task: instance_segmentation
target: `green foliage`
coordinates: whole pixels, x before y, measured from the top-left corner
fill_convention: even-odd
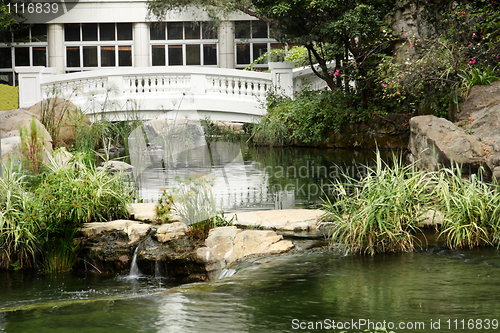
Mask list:
[[[430,210],[437,212],[442,215],[442,224],[439,228],[439,237],[445,240],[449,248],[472,248],[478,246],[493,246],[500,247],[500,189],[496,183],[488,183],[483,180],[482,170],[466,179],[462,175],[461,167],[443,168],[435,172],[417,171],[415,163],[404,167],[398,160],[391,166],[382,164],[378,155],[376,169],[358,181],[346,175],[344,182],[338,180],[332,185],[336,198],[324,202],[325,217],[332,222],[330,237],[332,242],[338,243],[348,252],[367,254],[372,255],[379,252],[390,252],[411,251],[418,245],[416,235],[420,230],[417,224],[424,219],[424,214]]]
[[[211,229],[218,227],[232,226],[236,215],[229,220],[225,219],[223,214],[218,214],[213,216],[206,220],[193,224],[189,226],[188,236],[190,240],[194,242],[199,241],[205,240],[208,236]]]
[[[376,169],[359,180],[354,179],[347,175],[344,176],[345,182],[338,180],[333,184],[333,190],[337,197],[334,201],[327,200],[324,204],[327,219],[333,222],[330,236],[332,241],[338,243],[348,252],[374,255],[376,253],[413,251],[415,247],[420,245],[415,233],[419,231],[417,226],[425,209],[431,198],[427,190],[431,184],[431,180],[427,178],[424,172],[417,171],[415,165],[405,166],[397,158],[392,166],[384,165],[378,152]]]
[[[462,80],[464,95],[467,95],[471,88],[476,85],[487,85],[499,80],[500,78],[497,74],[494,69],[491,69],[488,65],[482,69],[478,67],[472,67],[467,70],[462,70],[458,75]]]
[[[41,210],[44,214],[40,217],[43,224],[43,231],[46,235],[57,234],[67,234],[82,225],[82,223],[93,221],[106,221],[128,216],[126,207],[132,200],[132,191],[120,178],[109,175],[105,168],[98,170],[93,166],[85,164],[86,158],[84,154],[77,154],[65,165],[59,165],[54,161],[39,187],[35,191],[36,200],[40,200]]]
[[[269,93],[268,98],[268,113],[253,127],[252,138],[256,144],[265,145],[287,145],[295,142],[306,143],[322,142],[328,140],[327,135],[334,132],[338,134],[347,123],[364,121],[370,117],[368,110],[359,109],[353,104],[356,102],[355,97],[347,95],[339,90],[332,91],[328,90],[314,91],[303,90],[295,96],[293,100],[276,93]]]
[[[79,248],[74,239],[74,232],[72,232],[67,235],[63,235],[63,237],[58,237],[58,239],[52,238],[45,242],[42,249],[43,257],[43,265],[45,273],[64,272],[71,271],[77,262],[78,260],[78,252]]]
[[[252,70],[259,64],[266,64],[269,62],[295,62],[296,67],[304,67],[310,65],[307,49],[303,46],[294,46],[288,50],[282,49],[273,49],[265,53],[256,59],[245,68],[245,70]],[[318,53],[321,50],[317,49]]]
[[[0,110],[6,110],[17,109],[19,106],[18,101],[19,103],[19,87],[13,87],[8,85],[2,84],[0,84]]]
[[[23,158],[23,162],[26,166],[28,170],[33,173],[40,173],[42,169],[43,159],[43,135],[37,125],[35,116],[31,118],[30,124],[30,128],[28,129],[25,127],[20,128],[20,132],[21,142],[20,148]]]
[[[156,218],[162,223],[169,223],[170,221],[170,215],[172,210],[173,202],[173,198],[171,194],[170,194],[165,190],[163,190],[162,194],[157,203],[155,207]]]
[[[233,128],[231,126],[227,126],[219,123],[219,125],[215,122],[211,121],[210,117],[206,117],[200,120],[200,123],[203,128],[203,130],[206,142],[208,143],[216,141],[224,141],[233,142],[240,139],[245,135],[244,131],[242,132],[237,131]]]

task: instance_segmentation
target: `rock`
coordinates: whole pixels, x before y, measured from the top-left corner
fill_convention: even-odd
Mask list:
[[[417,224],[417,227],[428,227],[439,226],[442,224],[443,216],[441,212],[440,211],[436,211],[431,209],[426,212],[426,213],[422,215],[423,220]]]
[[[442,166],[451,166],[453,162],[462,165],[464,171],[476,172],[480,166],[484,164],[485,152],[479,140],[475,136],[465,133],[463,129],[457,126],[445,119],[436,117],[431,115],[413,117],[410,121],[410,131],[411,129],[409,148],[414,159],[419,167],[431,170],[436,170]]]
[[[21,142],[20,135],[20,128],[25,127],[29,129],[32,118],[36,115],[23,109],[15,109],[4,112],[0,115],[0,129],[2,160],[5,162],[9,157],[18,158],[21,156],[20,147]],[[46,152],[51,153],[52,151],[52,138],[45,128],[35,116],[35,120],[44,141],[44,145]],[[47,154],[44,152],[44,161],[47,162]]]
[[[156,203],[132,203],[128,210],[130,217],[131,218],[135,220],[142,221],[155,222],[157,221],[155,209]]]
[[[500,104],[500,80],[489,85],[477,85],[472,87],[469,93],[465,102],[461,105],[460,110],[457,116],[458,125],[463,125],[467,122],[469,122],[469,117],[475,112],[490,108]]]
[[[44,112],[49,113],[55,112],[55,118],[61,117],[61,113],[63,113],[59,132],[56,139],[58,141],[62,141],[68,144],[74,143],[76,139],[76,128],[85,125],[90,125],[91,123],[88,117],[76,113],[77,107],[69,101],[61,98],[52,98],[48,104],[46,99],[28,108],[28,111],[34,114],[41,121],[42,108],[42,104],[45,109]]]
[[[133,173],[134,169],[132,165],[122,161],[111,160],[106,162],[102,162],[99,168],[97,169],[105,168],[112,174],[129,174]]]
[[[116,221],[104,222],[95,222],[85,223],[81,229],[81,233],[88,239],[95,239],[101,237],[104,233],[121,232],[125,233],[128,237],[130,243],[134,243],[140,239],[145,237],[150,230],[151,229],[151,225],[135,221],[127,220],[114,220]]]
[[[226,218],[231,219],[235,214],[237,219],[233,220],[233,225],[245,228],[255,228],[282,231],[312,231],[317,228],[325,212],[321,210],[293,209],[286,209],[284,210],[268,210],[262,211],[244,212],[228,214]]]
[[[156,208],[156,203],[132,203],[127,209],[131,219],[140,221],[149,222],[158,222],[156,215],[155,206]],[[174,213],[170,213],[170,222],[180,222],[180,216]]]
[[[494,168],[493,175],[497,180],[500,180],[500,166],[498,166]]]
[[[187,233],[188,229],[185,223],[179,222],[175,222],[173,223],[169,223],[161,225],[157,230],[156,237],[158,241],[164,243],[174,239],[178,239],[185,236]]]
[[[274,231],[258,230],[244,230],[238,229],[234,226],[224,227],[215,228],[211,230],[208,237],[205,241],[205,246],[196,250],[197,261],[205,263],[207,272],[209,279],[216,279],[224,268],[238,260],[251,255],[261,255],[279,253],[288,251],[294,247],[293,243],[288,240],[283,240],[282,235],[277,235]]]

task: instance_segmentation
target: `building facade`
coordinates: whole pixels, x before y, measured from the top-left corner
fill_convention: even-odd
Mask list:
[[[194,66],[242,69],[270,49],[283,47],[272,38],[269,25],[243,13],[235,13],[226,18],[217,27],[210,21],[207,14],[200,10],[193,8],[169,13],[160,23],[157,19],[148,17],[147,2],[142,0],[121,1],[111,0],[104,1],[82,0],[77,2],[49,3],[36,3],[31,6],[11,8],[24,15],[28,24],[26,29],[10,36],[4,36],[0,43],[0,84],[18,85],[16,67],[33,66],[42,66],[56,68],[56,74],[60,74],[117,67]]]

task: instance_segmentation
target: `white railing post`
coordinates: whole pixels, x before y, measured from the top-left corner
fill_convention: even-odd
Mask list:
[[[271,71],[272,81],[273,85],[280,91],[283,91],[286,96],[293,98],[293,69],[295,66],[295,62],[270,62],[269,67]]]
[[[41,66],[34,67],[15,67],[15,72],[18,73],[19,79],[19,108],[28,108],[33,105],[41,101],[43,96],[42,91],[41,85],[42,81],[42,76],[53,75],[55,74],[56,70],[55,68],[48,68]]]

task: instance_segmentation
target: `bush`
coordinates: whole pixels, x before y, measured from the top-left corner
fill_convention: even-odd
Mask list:
[[[328,133],[339,133],[346,124],[367,120],[370,115],[368,111],[359,110],[355,106],[355,97],[346,95],[338,88],[335,92],[330,90],[310,91],[304,90],[296,95],[293,100],[276,93],[268,95],[268,113],[253,127],[252,138],[255,143],[267,145],[286,145],[294,142],[307,143],[323,142],[328,139]]]

